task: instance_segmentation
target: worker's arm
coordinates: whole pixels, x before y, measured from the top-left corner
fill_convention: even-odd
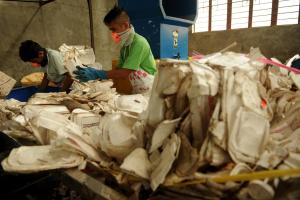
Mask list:
[[[67,91],[68,93],[68,90],[73,82],[72,78],[71,77],[68,72],[64,66],[63,57],[59,52],[55,51],[53,51],[51,55],[52,57],[53,66],[55,67],[55,73],[56,73],[61,76],[63,75],[64,77],[63,82],[62,80],[60,91]]]
[[[110,79],[114,79],[118,78],[119,80],[119,78],[124,79],[128,77],[130,73],[131,73],[135,70],[125,69],[117,69],[113,70],[107,71],[107,78]]]
[[[68,92],[68,91],[71,86],[73,82],[73,80],[69,73],[66,73],[65,76],[65,78],[63,82],[62,81],[62,86],[60,90],[60,91],[64,91]]]
[[[94,80],[98,79],[102,80],[109,79],[124,78],[124,79],[128,77],[130,73],[134,71],[135,70],[127,69],[119,69],[107,71],[102,70],[98,70],[90,67],[84,68],[77,66],[77,70],[73,73],[76,74],[76,78],[80,80],[82,82],[86,82],[90,80]]]
[[[45,90],[48,85],[49,81],[47,77],[47,73],[44,73],[43,79],[41,84],[38,88],[38,91],[42,91]]]

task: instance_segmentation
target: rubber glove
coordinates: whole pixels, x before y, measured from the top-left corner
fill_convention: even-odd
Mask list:
[[[94,80],[99,79],[104,80],[102,79],[107,79],[107,75],[106,71],[102,70],[98,70],[90,67],[83,68],[79,66],[76,66],[77,70],[73,73],[76,74],[76,78],[78,79],[82,82],[86,82],[90,80]]]

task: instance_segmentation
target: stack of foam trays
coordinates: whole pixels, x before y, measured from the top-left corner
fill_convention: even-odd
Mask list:
[[[29,101],[27,105],[20,105],[20,114],[13,113],[9,120],[23,125],[28,133],[33,135],[40,145],[46,145],[39,151],[33,149],[35,156],[28,160],[21,160],[30,154],[29,147],[12,151],[9,157],[2,162],[2,166],[8,171],[20,172],[39,171],[46,168],[37,166],[49,164],[49,169],[70,167],[81,165],[86,161],[93,163],[100,169],[111,175],[120,188],[125,188],[131,198],[168,199],[270,199],[274,198],[279,182],[289,179],[300,172],[300,150],[298,146],[300,139],[300,111],[299,74],[267,64],[260,61],[263,56],[258,49],[251,49],[249,55],[232,52],[214,53],[197,60],[185,61],[163,60],[158,63],[158,70],[149,100],[141,95],[118,95],[111,89],[111,85],[102,82],[100,89],[82,92],[78,88],[69,94],[49,95],[45,98],[38,95]],[[37,107],[48,103],[48,109],[39,112]],[[49,108],[49,104],[56,106],[56,110]],[[66,151],[72,156],[66,158]]]

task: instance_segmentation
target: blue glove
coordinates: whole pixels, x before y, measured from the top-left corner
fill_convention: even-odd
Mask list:
[[[76,74],[76,78],[80,80],[82,82],[86,82],[90,80],[94,80],[99,79],[104,80],[102,79],[107,79],[107,75],[106,71],[102,70],[98,70],[90,67],[85,68],[79,67],[81,66],[76,66],[77,70],[73,73]]]

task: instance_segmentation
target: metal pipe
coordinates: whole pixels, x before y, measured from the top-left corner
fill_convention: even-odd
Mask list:
[[[1,1],[16,2],[20,2],[35,3],[39,3],[40,6],[42,6],[48,3],[50,3],[56,0],[1,0]]]
[[[90,34],[91,46],[94,50],[95,51],[94,35],[94,31],[93,20],[93,9],[91,0],[87,0],[89,13],[90,30]]]
[[[212,0],[209,0],[209,20],[208,27],[208,31],[211,31],[212,27]]]
[[[40,0],[39,5],[42,6],[44,5],[52,2],[56,0],[50,0],[46,1]]]

